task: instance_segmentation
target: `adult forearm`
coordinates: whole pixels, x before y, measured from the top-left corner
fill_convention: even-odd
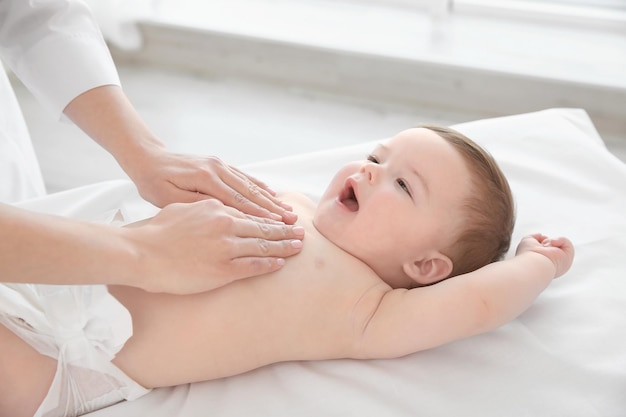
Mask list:
[[[5,205],[0,205],[0,229],[3,237],[0,241],[0,273],[2,282],[42,283],[57,284],[99,284],[130,283],[136,275],[134,257],[130,246],[117,228],[75,221],[59,217],[30,212]]]
[[[0,282],[44,283],[53,284],[118,284],[138,287],[150,291],[183,294],[207,291],[227,284],[235,280],[260,275],[278,270],[285,264],[285,258],[299,253],[302,247],[303,227],[249,217],[212,199],[190,204],[172,204],[160,211],[156,216],[136,227],[120,228],[35,213],[0,204]]]
[[[143,198],[160,207],[175,202],[193,202],[204,199],[217,198],[225,204],[251,215],[267,218],[280,219],[286,223],[293,224],[297,217],[282,203],[275,198],[274,193],[262,182],[223,162],[219,158],[171,153],[145,124],[120,87],[111,85],[107,85],[92,89],[73,99],[64,110],[65,114],[93,139],[110,152],[136,185]]]
[[[143,159],[156,149],[162,150],[165,146],[149,129],[132,105],[120,87],[112,85],[107,85],[92,89],[78,96],[67,105],[64,112],[77,126],[114,156],[120,165],[131,178],[139,174]]]

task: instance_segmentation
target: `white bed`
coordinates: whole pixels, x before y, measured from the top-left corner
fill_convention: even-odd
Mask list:
[[[578,251],[570,273],[554,282],[524,315],[499,330],[396,360],[298,362],[277,364],[226,379],[155,390],[138,401],[121,403],[93,413],[91,417],[149,416],[154,417],[239,416],[410,416],[519,417],[523,416],[606,417],[626,417],[626,166],[607,151],[586,113],[577,109],[551,109],[545,111],[467,123],[454,126],[487,148],[496,158],[509,178],[517,203],[517,222],[513,242],[526,234],[539,231],[549,235],[564,235],[571,238]],[[25,207],[108,222],[119,208],[126,222],[154,213],[154,208],[140,201],[131,184],[116,180],[23,203]],[[254,164],[243,168],[280,190],[301,190],[314,197],[319,196],[335,170],[346,161],[364,157],[373,143],[364,144]]]

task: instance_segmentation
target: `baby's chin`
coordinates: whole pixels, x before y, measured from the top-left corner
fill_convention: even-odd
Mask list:
[[[324,227],[325,223],[323,220],[323,214],[318,212],[320,211],[316,209],[313,215],[312,220],[312,224],[315,229],[327,240],[335,244],[335,243],[332,238],[332,235],[327,234],[326,231],[327,227]]]
[[[343,251],[360,260],[360,257],[355,254],[351,252],[347,246],[341,242],[337,233],[336,226],[331,223],[333,222],[326,222],[325,217],[332,214],[317,210],[313,214],[312,223],[313,227],[328,241]]]
[[[376,268],[375,262],[368,262],[365,256],[359,256],[351,251],[350,248],[345,245],[338,239],[333,238],[334,234],[330,226],[326,227],[326,223],[324,221],[324,213],[318,213],[317,209],[312,219],[312,225],[324,238],[346,253],[359,260],[370,268],[380,279],[393,288],[405,288],[409,289],[416,286],[414,281],[402,273],[402,268],[399,266],[397,274],[390,274]]]

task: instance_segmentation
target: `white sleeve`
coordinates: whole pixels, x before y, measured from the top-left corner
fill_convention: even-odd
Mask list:
[[[60,117],[67,104],[81,93],[102,85],[119,85],[120,81],[113,61],[99,29],[88,7],[80,0],[0,0],[0,55],[4,61],[41,103]]]

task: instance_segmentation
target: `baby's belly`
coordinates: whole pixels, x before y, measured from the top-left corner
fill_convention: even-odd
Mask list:
[[[294,360],[308,360],[345,357],[344,345],[349,331],[349,309],[340,309],[327,298],[308,292],[308,297],[302,297],[306,289],[295,292],[282,286],[274,291],[268,282],[261,285],[232,285],[216,291],[190,296],[177,296],[147,293],[129,288],[113,289],[112,293],[129,309],[133,318],[133,334],[115,360],[116,365],[138,382],[147,387],[157,387],[220,378],[245,372],[271,363]]]

